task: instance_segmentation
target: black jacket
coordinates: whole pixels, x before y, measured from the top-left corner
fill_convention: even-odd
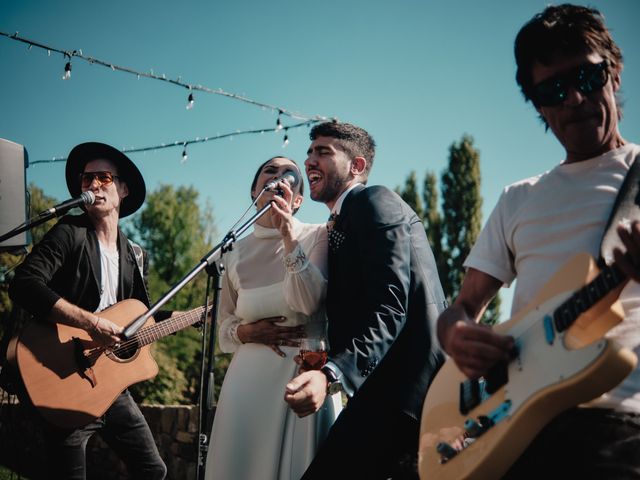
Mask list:
[[[356,391],[352,406],[361,405],[367,409],[375,405],[384,406],[383,410],[402,411],[418,420],[427,390],[444,357],[436,336],[436,319],[446,305],[435,262],[423,225],[413,210],[396,194],[385,187],[375,186],[366,188],[358,186],[347,195],[334,227],[344,238],[336,248],[330,247],[327,304],[329,327],[330,360],[337,364]]]

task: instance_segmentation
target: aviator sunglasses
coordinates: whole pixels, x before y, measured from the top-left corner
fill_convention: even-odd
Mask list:
[[[101,187],[103,185],[107,186],[113,183],[114,178],[118,178],[118,176],[114,175],[110,172],[106,171],[101,171],[99,172],[85,172],[80,174],[81,186],[83,188],[88,188],[92,183],[95,177]]]
[[[545,107],[556,106],[564,102],[568,94],[568,88],[572,86],[585,95],[601,90],[608,81],[608,75],[607,62],[606,60],[596,64],[586,63],[578,66],[566,72],[554,76],[539,83],[533,87],[533,92],[532,99],[535,105],[539,107]]]

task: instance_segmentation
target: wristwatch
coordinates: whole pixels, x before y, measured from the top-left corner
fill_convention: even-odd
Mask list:
[[[326,390],[327,395],[333,395],[339,392],[343,391],[343,386],[340,380],[340,377],[336,376],[336,373],[330,368],[326,366],[321,368],[321,370],[325,375],[327,379],[327,392]]]

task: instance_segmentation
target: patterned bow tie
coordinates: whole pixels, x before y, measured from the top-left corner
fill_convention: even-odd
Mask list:
[[[334,252],[338,249],[344,240],[345,236],[344,232],[334,228],[338,215],[334,213],[331,213],[326,225],[327,226],[329,246],[330,250]]]

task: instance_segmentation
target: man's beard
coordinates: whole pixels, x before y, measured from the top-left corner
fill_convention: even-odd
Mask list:
[[[335,201],[343,190],[349,178],[341,178],[338,174],[334,174],[330,177],[325,175],[325,187],[315,196],[311,195],[312,200],[324,203],[327,203],[333,200]]]

